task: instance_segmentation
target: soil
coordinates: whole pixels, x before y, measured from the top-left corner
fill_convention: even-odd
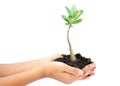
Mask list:
[[[88,58],[84,57],[79,53],[75,55],[76,57],[76,61],[71,61],[70,59],[70,55],[62,55],[62,58],[58,58],[54,60],[57,61],[62,62],[73,67],[80,68],[81,69],[85,67],[87,65],[93,63],[91,60],[91,58]]]

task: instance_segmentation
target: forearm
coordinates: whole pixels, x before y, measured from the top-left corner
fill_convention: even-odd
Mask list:
[[[52,60],[48,57],[43,57],[45,58],[42,58],[35,60],[25,62],[10,64],[0,64],[0,77],[2,77],[14,74],[23,72],[29,70],[38,66],[44,65],[43,64],[48,62]]]
[[[40,66],[42,67],[37,67],[27,71],[20,73],[9,76],[3,77],[5,78],[0,78],[0,86],[24,86],[36,80],[43,78],[44,76],[42,69],[44,67]]]

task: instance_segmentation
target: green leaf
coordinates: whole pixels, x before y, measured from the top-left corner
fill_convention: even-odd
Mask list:
[[[74,4],[71,9],[72,16],[73,16],[75,11],[76,11],[76,6]]]
[[[79,11],[80,10],[76,10],[73,15],[73,19],[74,17],[76,20],[77,15],[78,17]]]
[[[71,9],[72,12],[75,12],[76,10],[76,6],[74,4]]]
[[[72,13],[70,9],[67,7],[65,7],[69,15],[69,19],[70,18],[72,17]]]
[[[73,20],[73,24],[77,24],[81,22],[82,20],[83,19],[79,19],[74,21]]]
[[[71,23],[70,22],[69,18],[64,15],[62,15],[62,17],[67,23]]]
[[[83,10],[79,10],[80,13],[79,16],[83,14]]]
[[[78,19],[83,12],[83,10],[76,10],[74,13],[74,18],[77,19]]]
[[[70,25],[70,23],[65,23],[65,25]]]

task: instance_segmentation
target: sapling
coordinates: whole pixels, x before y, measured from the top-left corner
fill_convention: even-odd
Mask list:
[[[62,14],[62,18],[67,22],[64,24],[68,26],[67,33],[67,40],[69,47],[70,55],[68,54],[69,55],[63,54],[62,53],[62,57],[55,59],[54,61],[62,62],[70,66],[75,67],[81,69],[85,67],[85,66],[90,64],[94,62],[90,60],[92,59],[91,58],[87,58],[82,56],[80,53],[74,54],[70,41],[69,36],[70,29],[72,28],[74,24],[77,24],[81,22],[82,20],[82,18],[80,18],[83,13],[83,10],[80,10],[76,9],[76,6],[74,4],[71,8],[65,7],[68,14],[67,16],[63,15]]]
[[[75,60],[76,62],[76,58],[71,45],[69,37],[69,32],[71,27],[73,27],[73,24],[77,24],[81,22],[82,20],[83,19],[79,17],[83,14],[83,10],[80,10],[76,9],[76,6],[74,4],[71,8],[65,7],[68,14],[68,16],[62,15],[62,18],[66,21],[65,25],[68,25],[67,37],[67,41],[69,46],[70,56],[70,60],[74,62]]]

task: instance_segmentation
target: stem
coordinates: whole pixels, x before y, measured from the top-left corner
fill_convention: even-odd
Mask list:
[[[67,32],[67,39],[69,47],[70,53],[70,57],[71,61],[75,61],[76,59],[76,58],[72,49],[72,48],[69,38],[69,30],[70,32],[71,25],[70,25]]]

